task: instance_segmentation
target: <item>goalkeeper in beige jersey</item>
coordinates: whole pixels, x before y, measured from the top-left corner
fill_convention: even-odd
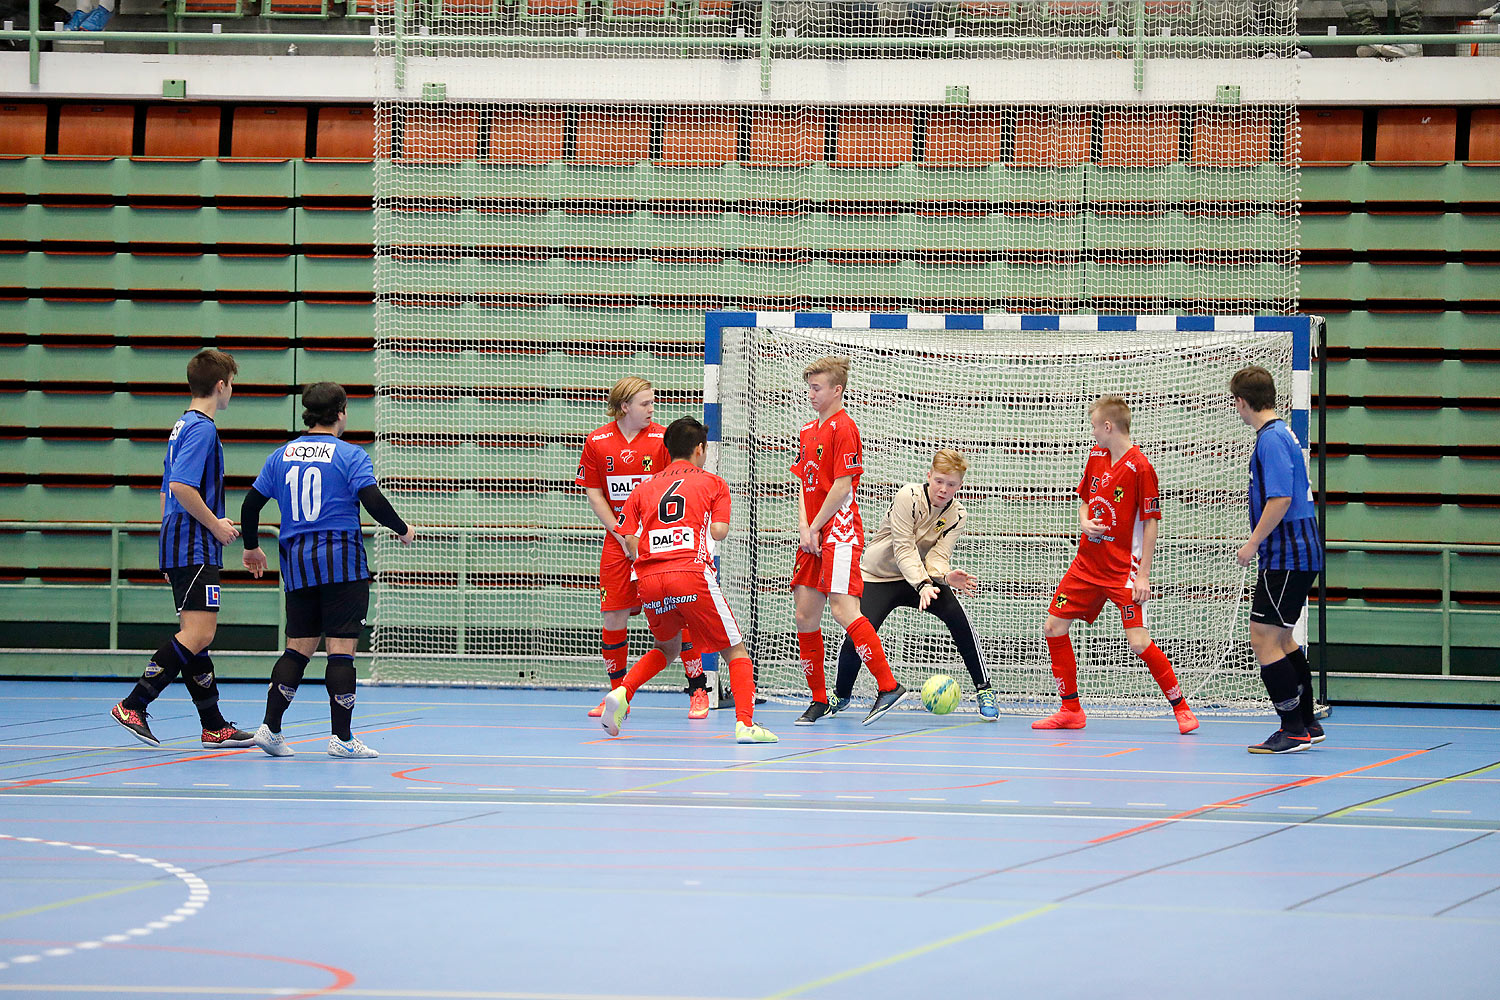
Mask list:
[[[964,570],[951,568],[952,553],[966,521],[965,509],[956,498],[969,464],[962,454],[950,448],[937,451],[924,482],[905,485],[897,492],[880,525],[867,544],[859,566],[864,583],[860,610],[877,630],[895,608],[906,607],[934,614],[945,623],[973,680],[982,719],[995,722],[998,714],[990,679],[970,621],[956,595],[976,593],[980,581]],[[847,636],[840,649],[834,696],[831,705],[836,712],[848,705],[862,661]]]

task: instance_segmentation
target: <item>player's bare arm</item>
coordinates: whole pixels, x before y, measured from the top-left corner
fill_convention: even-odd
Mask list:
[[[625,536],[621,535],[617,529],[617,520],[612,507],[603,490],[596,487],[586,487],[585,491],[591,510],[610,535],[633,560],[634,555],[625,542]]]
[[[1284,518],[1291,505],[1291,497],[1273,497],[1266,499],[1260,518],[1249,539],[1237,552],[1237,561],[1240,566],[1247,567],[1251,564],[1260,545],[1271,534]]]
[[[229,544],[241,534],[231,519],[219,517],[210,510],[198,491],[184,483],[173,482],[168,484],[173,496],[183,508],[209,531],[220,544]]]
[[[1132,590],[1132,599],[1139,604],[1144,604],[1149,600],[1151,594],[1149,576],[1159,531],[1159,521],[1153,518],[1145,520],[1142,526],[1142,553]]]

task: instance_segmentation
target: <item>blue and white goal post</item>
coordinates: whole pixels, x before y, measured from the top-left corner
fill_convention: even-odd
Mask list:
[[[1224,468],[1223,452],[1247,456],[1254,437],[1234,417],[1226,380],[1240,364],[1263,364],[1276,377],[1280,407],[1309,458],[1314,343],[1324,322],[1316,317],[974,314],[710,311],[705,316],[703,393],[709,468],[738,483],[764,484],[763,526],[751,525],[751,541],[721,550],[716,559],[764,556],[762,569],[738,567],[740,600],[760,608],[733,606],[748,638],[769,627],[775,635],[750,652],[757,662],[758,688],[771,693],[782,683],[765,679],[765,663],[785,661],[784,623],[769,618],[789,614],[791,600],[771,585],[788,574],[794,553],[779,549],[791,484],[786,458],[795,446],[796,428],[810,416],[797,381],[804,355],[856,354],[850,392],[865,402],[854,409],[865,441],[866,482],[914,482],[930,455],[920,447],[957,440],[984,458],[983,477],[975,478],[971,510],[1006,492],[1048,491],[1071,498],[1073,467],[1087,452],[1087,406],[1099,393],[1117,391],[1145,401],[1146,434],[1160,433],[1167,414],[1177,421],[1162,458],[1190,466],[1211,452],[1220,465],[1212,479],[1217,504],[1239,509],[1217,511],[1214,524],[1192,528],[1196,546],[1210,533],[1245,532],[1244,492],[1222,499],[1236,471]],[[1037,423],[1045,447],[1061,454],[1057,470],[1010,457],[1000,462],[985,435],[1008,436],[1013,446],[1028,392],[1041,401],[1035,408],[1059,407],[1035,420],[1071,423],[1066,441],[1050,437],[1049,424]],[[879,487],[859,487],[866,533],[880,524]],[[721,689],[716,655],[703,657],[715,706]],[[734,496],[735,523],[756,515],[754,497]],[[761,451],[759,467],[746,476],[738,450]],[[880,450],[881,416],[900,429]],[[916,399],[899,411],[870,404],[870,400]],[[988,379],[983,390],[963,386],[972,351],[973,382]],[[1015,635],[1008,623],[990,622],[996,635]],[[1049,377],[1071,396],[1057,402]],[[1118,364],[1120,387],[1103,388]],[[838,636],[829,636],[830,679]],[[980,374],[986,362],[1006,369],[998,374]],[[1170,414],[1150,410],[1156,404],[1178,407]],[[1066,529],[1048,543],[1060,551]],[[1206,415],[1213,428],[1196,440]],[[935,371],[947,382],[931,392]],[[1009,383],[1018,364],[1026,372]],[[797,686],[783,671],[784,688]],[[1122,704],[1136,695],[1121,690]]]

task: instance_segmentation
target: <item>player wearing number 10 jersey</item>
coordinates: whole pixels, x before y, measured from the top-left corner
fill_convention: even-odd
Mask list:
[[[713,560],[713,544],[728,535],[731,503],[727,482],[703,469],[708,431],[701,422],[686,416],[667,427],[664,439],[672,464],[633,491],[621,515],[618,529],[634,559],[641,601],[657,643],[656,648],[642,657],[605,699],[601,724],[613,737],[628,714],[630,697],[670,662],[683,629],[691,628],[702,653],[725,651],[735,698],[737,743],[775,743],[778,738],[753,722],[754,672],[744,640],[729,605],[720,588]]]
[[[273,668],[264,722],[255,735],[255,744],[273,756],[292,756],[280,735],[282,716],[295,695],[311,655],[326,635],[328,656],[325,674],[333,730],[328,749],[329,756],[355,758],[379,756],[351,733],[355,688],[354,651],[366,617],[371,574],[362,538],[359,508],[362,503],[374,518],[409,544],[416,533],[399,517],[379,489],[370,458],[362,448],[341,440],[347,423],[347,396],[342,386],[326,381],[309,386],[303,396],[306,434],[272,452],[242,504],[243,563],[258,579],[268,564],[259,546],[259,512],[273,498],[280,508],[279,563],[286,604],[287,648]]]
[[[627,376],[618,380],[609,393],[607,409],[611,422],[587,434],[574,483],[584,488],[592,511],[608,534],[603,543],[599,568],[600,605],[602,621],[601,649],[610,688],[616,687],[624,677],[629,659],[627,628],[629,618],[641,612],[639,595],[625,541],[615,527],[632,490],[665,468],[669,460],[663,440],[666,429],[654,422],[654,388],[650,382],[638,376]],[[690,637],[685,635],[681,652],[690,696],[689,718],[707,718],[709,699],[701,662],[701,651],[696,651]],[[597,718],[603,711],[602,702],[588,714]]]

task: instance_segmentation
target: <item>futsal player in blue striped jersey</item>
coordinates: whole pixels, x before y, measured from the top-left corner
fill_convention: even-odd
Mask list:
[[[200,718],[202,746],[209,749],[250,746],[251,736],[224,719],[218,706],[219,695],[209,648],[216,632],[223,546],[239,536],[232,521],[224,517],[224,454],[213,417],[230,403],[238,363],[226,352],[210,349],[195,354],[186,368],[192,404],[170,431],[161,487],[161,526],[159,540],[159,568],[172,587],[180,629],[154,654],[132,692],[112,709],[111,716],[137,739],[150,746],[161,745],[147,723],[147,707],[182,673]]]
[[[1298,752],[1326,738],[1315,716],[1310,665],[1292,630],[1304,610],[1309,592],[1323,568],[1323,553],[1305,458],[1299,440],[1275,411],[1276,392],[1272,375],[1263,367],[1249,366],[1234,374],[1229,385],[1240,418],[1257,433],[1249,468],[1248,500],[1251,535],[1237,553],[1238,564],[1246,567],[1258,556],[1259,562],[1250,615],[1251,642],[1267,691],[1281,720],[1281,728],[1261,743],[1247,748],[1253,754]]]
[[[268,566],[258,536],[260,510],[273,498],[280,509],[279,564],[286,605],[286,648],[272,670],[264,722],[254,735],[254,743],[271,756],[293,756],[280,733],[283,715],[295,696],[305,670],[322,637],[326,637],[325,686],[329,697],[332,730],[327,753],[339,758],[372,758],[380,755],[351,733],[356,684],[354,653],[367,613],[371,575],[361,533],[359,505],[408,545],[415,539],[415,530],[401,519],[379,488],[369,456],[361,447],[341,440],[347,424],[347,394],[338,383],[319,382],[304,390],[302,419],[308,432],[270,454],[244,501],[241,514],[244,542],[243,565],[258,579]]]

